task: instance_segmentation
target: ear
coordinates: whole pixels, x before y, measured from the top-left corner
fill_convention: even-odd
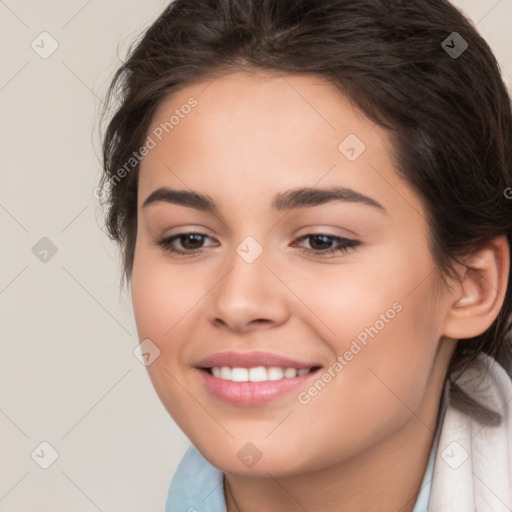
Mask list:
[[[451,303],[445,319],[443,334],[448,337],[455,339],[463,339],[475,337],[486,331],[492,324],[498,315],[504,301],[510,269],[510,248],[506,237],[502,236],[484,244],[465,261],[466,266],[461,266],[460,280],[456,281],[452,289]]]

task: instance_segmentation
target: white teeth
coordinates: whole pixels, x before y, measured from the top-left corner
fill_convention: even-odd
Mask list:
[[[271,367],[267,369],[268,375],[268,380],[279,380],[283,378],[284,378],[284,371],[282,368],[278,367]]]
[[[246,368],[232,368],[231,371],[231,380],[235,382],[247,382],[249,379],[249,370]]]
[[[249,369],[249,376],[248,380],[251,382],[257,382],[266,381],[267,379],[267,372],[265,367],[261,366],[260,367],[256,367],[252,368]]]
[[[294,368],[287,368],[284,373],[285,378],[292,378],[297,376],[297,370]]]
[[[257,367],[249,368],[233,367],[235,368],[225,367],[215,367],[211,368],[213,376],[225,380],[230,380],[236,382],[259,382],[279,380],[285,378],[292,378],[304,375],[310,372],[310,368],[306,368],[298,370],[294,368],[270,367],[259,366]]]

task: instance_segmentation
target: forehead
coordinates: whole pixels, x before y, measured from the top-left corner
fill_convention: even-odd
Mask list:
[[[274,139],[274,145],[284,149],[287,145],[297,144],[304,140],[311,142],[323,140],[327,143],[338,140],[345,132],[363,134],[374,127],[374,123],[365,116],[331,83],[318,75],[290,74],[257,71],[259,72],[238,72],[183,87],[161,102],[153,118],[152,129],[165,125],[176,111],[187,110],[187,102],[193,97],[198,103],[186,117],[198,121],[195,133],[196,142],[206,142],[213,138],[217,143],[223,140],[229,145],[228,136],[245,139],[245,143],[253,147],[260,143],[268,147],[269,141]],[[172,128],[172,136],[186,131],[184,118]]]
[[[318,76],[239,72],[184,87],[161,102],[155,113],[147,134],[156,145],[144,158],[140,168],[139,191],[139,206],[154,189],[163,185],[221,195],[221,200],[246,194],[246,198],[268,202],[269,195],[274,196],[276,190],[304,186],[343,185],[364,192],[383,179],[394,182],[381,192],[389,196],[399,187],[406,196],[411,193],[397,178],[391,156],[391,145],[386,133],[363,114],[332,84]]]

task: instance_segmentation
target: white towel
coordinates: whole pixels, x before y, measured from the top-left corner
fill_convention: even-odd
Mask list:
[[[481,353],[476,361],[456,380],[456,384],[472,398],[476,401],[497,414],[497,421],[488,420],[483,422],[467,412],[462,411],[454,405],[454,398],[449,396],[449,381],[444,389],[448,396],[448,402],[435,459],[428,510],[430,512],[512,512],[512,380],[503,368],[492,358]]]

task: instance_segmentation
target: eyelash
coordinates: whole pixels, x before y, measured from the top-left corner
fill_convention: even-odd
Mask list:
[[[302,252],[308,254],[321,255],[339,253],[345,253],[361,244],[359,241],[322,233],[314,233],[304,235],[298,238],[296,242],[302,241],[314,237],[322,237],[331,239],[337,242],[337,247],[324,250],[318,250],[303,248],[304,247],[299,248]],[[160,247],[165,251],[173,254],[186,256],[201,253],[203,249],[189,250],[181,250],[172,246],[173,241],[190,235],[211,238],[204,234],[197,232],[186,232],[159,239],[155,241],[156,245]]]

